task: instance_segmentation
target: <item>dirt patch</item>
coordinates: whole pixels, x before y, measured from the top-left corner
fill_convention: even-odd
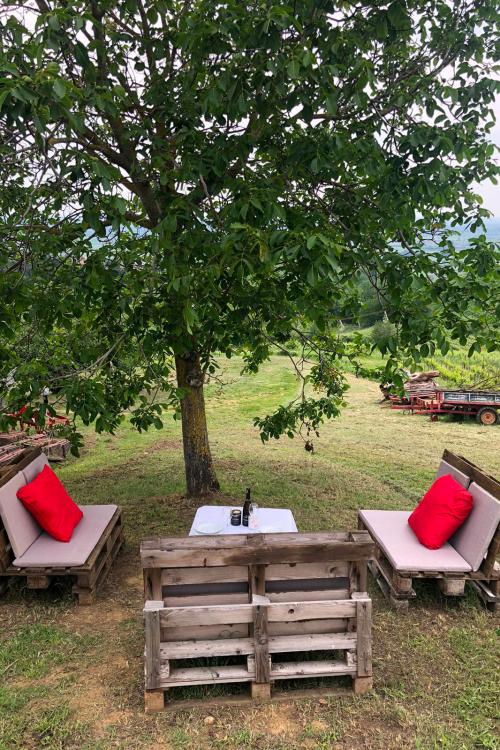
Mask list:
[[[156,443],[149,449],[144,451],[142,455],[147,455],[156,453],[162,451],[178,451],[182,450],[182,440],[164,439]]]
[[[268,706],[255,714],[253,718],[252,726],[260,732],[274,736],[293,734],[297,732],[301,727],[301,722],[296,708],[294,704],[281,703]]]
[[[69,707],[74,714],[81,722],[93,725],[93,732],[96,739],[102,739],[107,733],[110,727],[116,726],[122,729],[134,721],[134,712],[130,710],[116,710],[113,695],[108,693],[102,682],[102,677],[90,678],[88,672],[84,683],[76,685],[69,700]]]

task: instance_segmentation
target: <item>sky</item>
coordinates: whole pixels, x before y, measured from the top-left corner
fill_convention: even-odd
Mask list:
[[[495,217],[500,217],[500,184],[495,186],[491,182],[487,181],[477,186],[477,191],[484,201],[484,207],[490,210]],[[495,126],[491,133],[491,139],[500,149],[500,95],[496,100],[494,107],[497,121]]]

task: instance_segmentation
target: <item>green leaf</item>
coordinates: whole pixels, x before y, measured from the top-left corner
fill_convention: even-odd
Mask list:
[[[291,79],[298,79],[300,72],[300,61],[294,57],[289,63],[287,67],[287,71],[288,75]]]
[[[60,79],[56,79],[53,84],[54,93],[59,99],[63,99],[66,95],[66,86],[64,82]]]
[[[325,101],[326,105],[327,112],[333,116],[337,113],[338,107],[338,92],[332,92],[327,96]]]
[[[408,13],[404,5],[400,2],[394,2],[389,6],[387,15],[391,24],[394,28],[399,30],[404,28],[408,26],[409,22],[409,18]]]
[[[1,111],[3,103],[4,103],[7,97],[10,93],[10,90],[7,88],[0,92],[0,111]]]

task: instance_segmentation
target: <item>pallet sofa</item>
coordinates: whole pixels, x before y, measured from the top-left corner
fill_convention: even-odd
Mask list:
[[[444,546],[437,550],[431,550],[420,544],[407,523],[411,511],[359,510],[358,525],[360,529],[369,531],[376,545],[376,557],[369,564],[370,571],[394,608],[407,609],[410,600],[416,596],[412,583],[414,578],[425,578],[436,579],[442,593],[448,596],[460,596],[464,594],[466,581],[470,582],[490,610],[498,612],[500,601],[500,566],[497,560],[500,552],[500,482],[482,471],[468,460],[445,449],[436,477],[450,474],[471,493],[474,499],[473,509],[465,522]]]
[[[366,591],[367,563],[374,553],[374,545],[366,531],[312,534],[288,533],[153,539],[141,542],[141,555],[145,588],[145,706],[147,712],[162,710],[166,693],[174,687],[224,683],[251,683],[251,700],[270,699],[272,685],[281,680],[347,675],[351,678],[355,693],[365,693],[372,685],[371,637],[371,601]],[[204,664],[193,664],[191,660],[201,660]]]
[[[77,595],[79,604],[85,605],[93,603],[98,586],[104,581],[123,542],[123,534],[121,510],[115,505],[83,506],[84,516],[75,529],[71,540],[67,543],[58,542],[43,531],[18,499],[16,493],[18,489],[33,480],[48,462],[47,457],[38,449],[24,451],[11,465],[2,467],[0,474],[0,593],[5,589],[9,577],[26,577],[28,589],[46,589],[53,577],[70,576],[74,579],[73,593]]]

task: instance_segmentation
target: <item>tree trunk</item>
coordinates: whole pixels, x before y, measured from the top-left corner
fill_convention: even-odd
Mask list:
[[[178,386],[184,390],[185,394],[181,401],[183,444],[187,490],[188,495],[202,495],[217,491],[220,487],[214,470],[208,437],[203,387],[204,375],[201,369],[198,354],[193,353],[185,357],[176,357],[176,369]]]

